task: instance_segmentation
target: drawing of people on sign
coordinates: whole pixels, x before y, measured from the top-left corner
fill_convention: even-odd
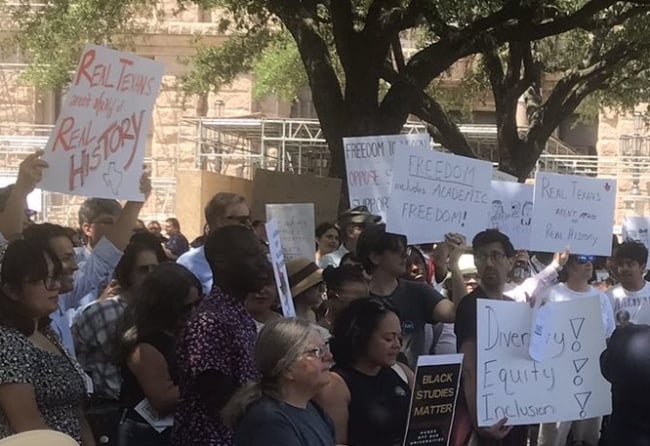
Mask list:
[[[492,228],[499,228],[504,222],[507,217],[504,210],[503,203],[501,200],[493,200],[490,212],[490,220]]]
[[[515,200],[511,203],[510,210],[510,216],[514,219],[519,218],[522,209],[522,205],[520,201]]]
[[[529,201],[526,201],[522,207],[522,213],[521,224],[524,226],[530,226],[533,208],[533,202]]]

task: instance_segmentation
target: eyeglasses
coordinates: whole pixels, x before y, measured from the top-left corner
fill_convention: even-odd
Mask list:
[[[317,359],[321,359],[330,353],[330,349],[329,344],[325,344],[322,346],[307,350],[303,353],[304,355],[312,357]]]
[[[43,284],[46,290],[53,291],[57,290],[61,288],[61,281],[59,277],[47,276],[46,278],[39,280],[28,280],[24,282],[34,285]]]
[[[591,263],[593,264],[595,260],[595,257],[590,255],[578,255],[580,256],[576,256],[576,259],[577,263],[582,264]]]
[[[475,260],[485,263],[489,258],[494,263],[502,261],[506,258],[506,254],[500,251],[493,251],[489,253],[478,253],[474,255]]]
[[[252,221],[250,215],[245,215],[247,216],[230,216],[226,217],[226,220],[232,221],[237,223],[243,226],[251,226]]]

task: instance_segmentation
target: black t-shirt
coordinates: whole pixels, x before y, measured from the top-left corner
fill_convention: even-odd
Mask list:
[[[310,402],[304,410],[265,396],[250,406],[245,415],[235,430],[235,445],[240,446],[266,446],[270,445],[295,446],[335,446],[335,436],[333,422],[316,404]]]
[[[425,325],[437,323],[433,318],[434,307],[445,298],[430,286],[425,283],[404,280],[400,280],[396,288],[390,296],[380,296],[371,293],[371,297],[389,300],[398,310],[402,328],[403,343],[402,348],[407,357],[409,364],[413,369],[416,365],[418,356],[428,354],[429,346],[425,346]]]
[[[602,374],[612,385],[612,403],[613,409],[610,421],[605,430],[601,442],[602,446],[646,446],[650,445],[650,327],[646,325],[634,325],[617,328],[611,336],[607,348],[600,358]]]

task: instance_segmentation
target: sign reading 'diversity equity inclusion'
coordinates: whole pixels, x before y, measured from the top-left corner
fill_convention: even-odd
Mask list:
[[[407,235],[409,244],[419,244],[444,240],[445,234],[452,232],[461,233],[471,240],[474,235],[486,229],[488,216],[490,188],[493,167],[491,163],[440,152],[410,149],[400,151],[395,153],[394,169],[387,218],[387,230],[393,233]]]
[[[266,216],[267,221],[273,220],[279,229],[283,253],[285,261],[289,261],[299,258],[314,259],[315,241],[314,203],[302,203],[300,204],[266,204]]]
[[[508,418],[508,425],[521,425],[578,420],[601,416],[611,413],[611,402],[610,385],[601,375],[599,361],[600,354],[606,347],[602,317],[598,298],[544,304],[552,307],[551,317],[545,320],[546,327],[538,332],[543,336],[537,342],[537,348],[543,350],[542,356],[549,358],[539,362],[532,359],[529,352],[533,311],[527,303],[478,299],[477,310],[477,412],[479,426],[491,426],[504,418]]]
[[[451,435],[459,389],[463,358],[462,354],[451,355],[419,356],[417,364],[414,392],[412,396],[407,428],[403,446],[415,446],[448,445]]]
[[[45,148],[44,158],[51,166],[44,171],[41,187],[46,190],[77,195],[143,201],[143,195],[139,187],[152,111],[159,90],[163,72],[163,65],[152,60],[98,46],[88,45],[84,50],[61,113]]]
[[[533,185],[502,181],[491,181],[491,202],[489,216],[488,227],[497,229],[508,236],[516,249],[528,249],[530,242],[534,189]]]
[[[343,138],[349,194],[350,207],[367,206],[370,212],[376,215],[381,215],[385,221],[388,207],[394,157],[395,152],[412,148],[417,148],[430,150],[430,138],[428,134],[411,134],[407,135],[395,135]]]
[[[616,196],[616,180],[538,172],[536,176],[535,186],[530,249],[534,251],[557,252],[568,246],[573,254],[610,256]]]
[[[622,226],[622,237],[624,241],[634,241],[642,243],[648,248],[650,249],[650,237],[647,235],[650,228],[650,217],[642,216],[626,216]]]
[[[277,224],[273,221],[268,221],[265,225],[266,232],[269,245],[270,257],[274,273],[275,282],[283,313],[285,317],[295,317],[295,310],[286,268],[286,265],[282,249],[281,235]]]

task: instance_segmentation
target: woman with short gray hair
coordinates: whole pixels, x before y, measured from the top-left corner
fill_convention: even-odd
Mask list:
[[[281,319],[267,324],[262,328],[256,343],[256,361],[262,377],[260,381],[246,386],[235,394],[223,411],[223,420],[235,430],[235,445],[240,446],[266,446],[272,438],[275,443],[289,446],[335,446],[334,426],[331,420],[318,405],[310,400],[329,383],[329,373],[332,357],[321,335],[307,322],[294,319]]]

